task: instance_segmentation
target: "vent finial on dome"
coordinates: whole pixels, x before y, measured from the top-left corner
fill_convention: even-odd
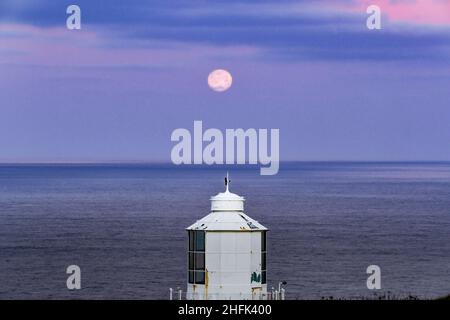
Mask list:
[[[231,181],[229,178],[229,174],[227,170],[227,176],[226,174],[225,180],[226,192],[229,192],[229,185]]]

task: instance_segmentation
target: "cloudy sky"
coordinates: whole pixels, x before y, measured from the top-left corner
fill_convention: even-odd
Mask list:
[[[0,162],[85,161],[170,161],[171,133],[176,128],[192,129],[194,120],[202,120],[205,128],[280,128],[280,160],[450,160],[450,0],[345,0],[341,1],[239,0],[145,0],[128,1],[118,0],[1,0],[0,8]],[[208,88],[206,81],[209,72],[217,68],[226,68],[233,76],[233,87],[224,93],[217,93]],[[66,7],[71,4],[80,5],[82,13],[82,30],[66,29]],[[381,7],[382,30],[368,30],[366,9],[371,3]]]

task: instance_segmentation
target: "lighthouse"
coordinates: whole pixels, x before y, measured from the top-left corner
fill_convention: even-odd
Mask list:
[[[251,218],[244,213],[244,198],[230,191],[230,181],[227,174],[225,181],[226,190],[211,198],[211,213],[196,222],[187,228],[188,236],[188,246],[187,299],[199,300],[232,299],[257,300],[267,298],[267,271],[266,266],[267,252],[267,228]]]

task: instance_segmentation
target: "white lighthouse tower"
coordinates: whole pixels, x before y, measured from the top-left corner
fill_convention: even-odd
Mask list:
[[[211,213],[187,228],[188,234],[188,274],[187,299],[267,299],[266,271],[266,238],[267,228],[251,218],[244,213],[244,198],[229,191],[228,173],[225,179],[226,190],[211,198]]]

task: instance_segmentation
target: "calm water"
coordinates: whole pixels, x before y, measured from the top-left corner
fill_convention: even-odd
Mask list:
[[[185,227],[209,212],[209,197],[223,190],[224,168],[193,168],[157,165],[35,166],[4,166],[0,167],[0,299],[72,298],[167,299],[169,287],[185,287]],[[450,294],[450,163],[294,163],[282,165],[280,173],[275,177],[259,176],[258,169],[231,169],[231,190],[246,197],[246,213],[270,228],[269,238],[268,275],[269,285],[275,286],[279,280],[286,280],[287,298],[319,298],[326,296],[349,298],[373,295],[365,286],[367,276],[365,272],[368,265],[375,264],[381,266],[383,290],[401,296],[410,294],[428,298]],[[82,291],[67,291],[65,268],[73,263],[82,268]]]

